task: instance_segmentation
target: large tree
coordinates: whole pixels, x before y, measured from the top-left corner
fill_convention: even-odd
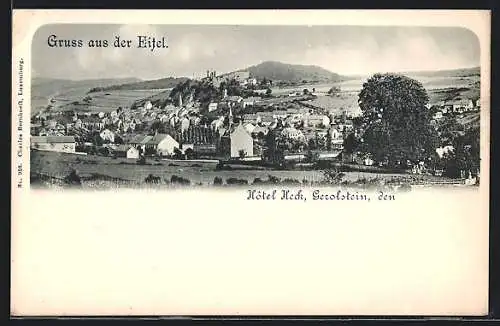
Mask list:
[[[434,153],[437,143],[437,136],[435,130],[431,125],[432,114],[426,107],[428,96],[420,82],[405,76],[396,74],[376,74],[365,82],[359,96],[359,105],[363,113],[363,118],[366,128],[363,137],[363,146],[366,151],[371,152],[377,161],[385,161],[394,166],[399,162],[403,164],[408,160],[415,162],[426,159]]]

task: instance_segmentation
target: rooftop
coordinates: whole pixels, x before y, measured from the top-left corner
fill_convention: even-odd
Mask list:
[[[76,139],[72,136],[31,136],[31,142],[34,143],[74,143]]]
[[[158,144],[166,138],[171,136],[167,134],[160,134],[160,133],[153,136],[148,142],[147,140],[147,144],[152,144],[156,145]]]

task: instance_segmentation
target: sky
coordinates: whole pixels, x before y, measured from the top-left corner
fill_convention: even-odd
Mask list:
[[[380,72],[396,72],[455,69],[480,66],[479,41],[473,32],[463,28],[445,27],[298,26],[158,25],[43,25],[35,34],[32,43],[32,74],[37,77],[56,78],[77,80],[103,78],[127,78],[154,79],[168,77],[202,77],[208,69],[223,73],[241,69],[269,60],[295,64],[317,65],[336,73],[347,75],[364,75]],[[159,38],[165,37],[168,48],[153,50],[136,48],[139,34]],[[82,40],[84,47],[49,47],[47,38],[53,34],[60,40]],[[112,43],[116,36],[133,41],[131,48],[115,48]],[[87,46],[89,40],[105,40],[111,43],[105,48],[92,48]]]

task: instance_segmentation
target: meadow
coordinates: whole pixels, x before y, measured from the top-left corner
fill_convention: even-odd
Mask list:
[[[138,165],[135,159],[114,158],[90,155],[84,156],[75,154],[32,151],[31,156],[31,172],[57,178],[65,178],[73,168],[82,179],[111,178],[118,183],[139,185],[145,183],[145,179],[152,175],[159,178],[163,182],[168,182],[173,176],[188,179],[192,185],[212,185],[216,177],[220,177],[225,184],[230,179],[244,179],[248,184],[252,184],[256,178],[263,180],[268,180],[270,176],[283,180],[293,180],[300,183],[311,184],[324,182],[324,170],[277,170],[260,167],[235,167],[231,170],[216,170],[217,162],[172,161],[168,160],[157,161],[152,159],[147,159],[145,165]],[[397,178],[407,179],[417,183],[432,183],[449,182],[450,179],[439,177],[423,175],[417,176],[409,174],[399,174],[393,173],[387,174],[368,172],[345,172],[342,181],[357,182],[361,180],[371,180],[375,179],[388,181]]]
[[[126,108],[132,106],[135,102],[162,92],[164,90],[115,90],[117,91],[96,92],[89,94],[83,94],[67,93],[61,94],[55,97],[56,103],[56,109],[65,111],[69,110],[98,112],[110,112],[120,107]],[[90,99],[87,101],[83,100],[86,98]]]

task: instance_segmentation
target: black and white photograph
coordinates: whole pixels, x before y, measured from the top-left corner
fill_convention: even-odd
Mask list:
[[[88,188],[255,185],[259,184],[320,185],[342,185],[365,188],[375,186],[410,189],[414,186],[477,186],[480,181],[480,61],[479,40],[472,31],[459,27],[344,26],[130,25],[58,24],[42,26],[35,34],[32,45],[31,124],[31,186],[55,188],[73,186]]]
[[[490,12],[483,10],[18,10],[13,14],[12,71],[12,136],[11,315],[16,316],[296,316],[484,316],[488,313],[489,287],[490,59]]]

